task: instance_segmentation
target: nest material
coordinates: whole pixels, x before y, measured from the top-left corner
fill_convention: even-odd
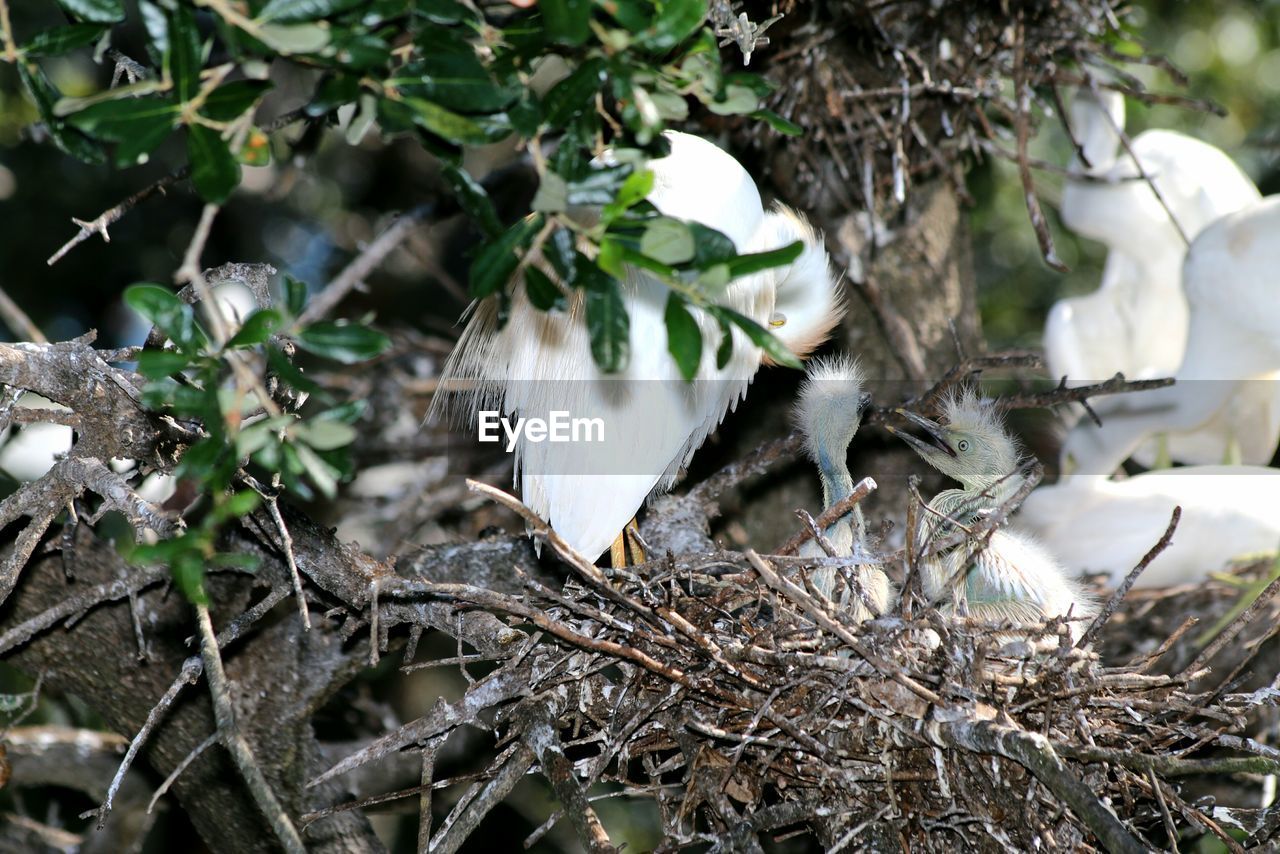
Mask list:
[[[739,141],[765,152],[775,184],[795,205],[820,215],[863,209],[889,220],[902,206],[914,182],[926,177],[945,176],[965,199],[964,168],[974,156],[998,155],[1018,163],[1029,215],[1047,262],[1060,268],[1032,181],[1032,169],[1062,170],[1029,157],[1027,145],[1042,117],[1063,117],[1063,103],[1075,87],[1114,89],[1143,102],[1179,103],[1195,109],[1218,110],[1213,105],[1176,94],[1150,92],[1123,64],[1151,64],[1168,71],[1180,85],[1186,81],[1164,58],[1147,56],[1121,27],[1124,3],[1114,0],[1073,0],[939,3],[928,0],[799,3],[790,0],[777,6],[785,16],[769,29],[772,43],[752,58],[778,87],[767,106],[806,130],[800,139],[762,133],[745,122],[738,127]],[[748,4],[755,18],[764,20],[771,9]],[[868,244],[877,240],[872,217],[865,223]]]
[[[830,850],[1146,850],[1212,832],[1231,850],[1242,850],[1227,830],[1244,830],[1259,845],[1280,827],[1280,815],[1245,802],[1222,807],[1191,793],[1196,780],[1224,781],[1280,772],[1280,752],[1247,738],[1255,712],[1280,700],[1275,682],[1242,692],[1238,678],[1272,632],[1272,605],[1258,605],[1233,622],[1210,649],[1190,656],[1185,625],[1153,650],[1130,635],[1112,644],[1135,654],[1130,664],[1107,667],[1091,649],[1073,647],[1063,619],[1028,627],[947,619],[917,604],[859,625],[818,596],[806,579],[815,559],[725,553],[693,561],[670,558],[607,577],[544,532],[580,576],[558,591],[522,575],[524,596],[509,596],[465,585],[409,582],[389,595],[433,594],[513,617],[534,630],[495,671],[473,683],[464,698],[388,735],[321,775],[323,780],[416,743],[433,752],[453,728],[493,712],[502,750],[431,840],[431,850],[452,850],[451,833],[465,815],[477,822],[536,762],[565,807],[533,835],[536,839],[562,818],[572,821],[587,850],[612,850],[586,795],[652,799],[660,809],[664,851],[709,843],[715,851],[760,850],[761,841],[809,833]],[[1105,608],[1096,628],[1122,613],[1121,630],[1156,607],[1148,594],[1134,608]],[[1218,584],[1197,606],[1222,609],[1227,584]],[[1225,680],[1211,677],[1207,663],[1222,653],[1230,660]],[[851,558],[827,558],[848,570]]]

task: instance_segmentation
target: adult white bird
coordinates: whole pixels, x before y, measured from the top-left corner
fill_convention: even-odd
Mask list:
[[[1035,534],[1071,572],[1107,572],[1113,585],[1118,585],[1163,535],[1175,507],[1182,507],[1181,519],[1170,544],[1136,580],[1136,586],[1161,587],[1201,581],[1210,573],[1222,569],[1235,558],[1276,550],[1280,545],[1280,470],[1257,466],[1190,466],[1150,472],[1116,481],[1100,475],[1074,475],[1037,488],[1026,498],[1013,522],[1013,528]]]
[[[1131,152],[1118,153],[1125,112],[1123,95],[1107,90],[1094,94],[1082,89],[1071,105],[1071,125],[1085,157],[1074,157],[1069,169],[1081,178],[1066,178],[1060,210],[1064,223],[1078,234],[1102,242],[1109,250],[1098,291],[1058,301],[1051,309],[1046,322],[1044,341],[1049,370],[1054,377],[1066,376],[1074,384],[1094,382],[1122,372],[1130,379],[1169,376],[1179,367],[1186,348],[1189,306],[1182,288],[1182,267],[1189,243],[1208,225],[1224,215],[1253,206],[1262,198],[1253,183],[1228,155],[1213,146],[1172,130],[1149,130],[1132,139]],[[1258,409],[1277,410],[1273,422],[1280,430],[1280,395],[1259,386],[1245,390],[1242,399],[1199,430],[1170,437],[1163,449],[1169,458],[1191,463],[1219,463],[1237,453],[1246,463],[1265,464],[1270,458],[1277,435],[1261,436],[1256,418]],[[1140,450],[1139,457],[1148,466],[1157,455],[1154,441]]]
[[[1029,536],[1002,528],[993,533],[986,548],[971,556],[972,545],[968,541],[920,562],[922,593],[945,613],[955,613],[962,601],[972,616],[984,620],[1038,623],[1057,616],[1087,617],[1097,613],[1096,603],[1080,584],[1072,578],[1051,553]],[[960,489],[944,490],[930,501],[918,524],[917,541],[922,549],[962,529],[1011,498],[1021,485],[1018,445],[1005,430],[997,414],[970,390],[944,401],[942,423],[902,410],[898,412],[922,429],[928,442],[888,426],[933,467],[962,484]],[[1078,637],[1084,630],[1079,622],[1072,622],[1072,637]]]
[[[860,425],[862,416],[870,401],[870,395],[863,392],[864,380],[858,365],[848,357],[814,360],[799,393],[795,413],[796,421],[804,436],[806,450],[818,468],[822,487],[824,512],[852,495],[854,482],[847,464],[847,451]],[[875,565],[859,565],[853,574],[858,587],[850,601],[842,596],[842,603],[857,622],[885,614],[892,601],[892,592],[886,574]],[[827,527],[823,533],[837,555],[850,556],[867,553],[864,518],[860,507],[856,507]],[[830,599],[834,593],[836,571],[834,567],[820,567],[813,575],[815,589]],[[821,558],[826,554],[819,542],[811,539],[802,544],[798,554],[804,557]]]
[[[517,477],[524,502],[580,553],[593,560],[618,541],[620,534],[651,493],[669,489],[701,443],[745,393],[766,355],[739,330],[734,328],[732,357],[722,370],[717,368],[715,350],[720,334],[717,321],[693,309],[705,345],[694,381],[684,382],[668,349],[664,312],[670,290],[644,269],[629,268],[621,287],[630,322],[630,360],[623,371],[607,375],[593,362],[580,290],[571,294],[567,311],[538,312],[520,287],[514,292],[507,324],[499,326],[495,304],[481,302],[443,371],[441,388],[459,388],[474,380],[475,390],[445,404],[441,396],[434,405],[468,417],[485,408],[512,416],[547,419],[555,411],[570,419],[602,419],[604,441],[538,442],[525,433],[513,444]],[[705,139],[669,131],[670,154],[647,163],[655,178],[648,200],[665,216],[696,222],[725,233],[741,253],[773,250],[801,240],[804,252],[791,264],[745,276],[730,283],[717,301],[770,328],[781,343],[802,358],[823,342],[845,310],[822,241],[800,216],[782,206],[766,213],[754,181],[737,160]]]
[[[1234,436],[1242,448],[1255,448],[1259,456],[1269,460],[1280,432],[1280,414],[1275,407],[1280,375],[1280,291],[1275,284],[1280,265],[1280,196],[1272,196],[1248,209],[1225,216],[1205,229],[1193,242],[1184,263],[1183,285],[1191,310],[1186,351],[1175,375],[1175,386],[1112,398],[1105,410],[1101,408],[1102,428],[1083,421],[1069,432],[1062,449],[1065,468],[1072,473],[1109,475],[1146,440],[1163,432],[1172,436],[1198,430],[1230,409],[1234,409],[1233,421],[1248,410],[1252,429]]]

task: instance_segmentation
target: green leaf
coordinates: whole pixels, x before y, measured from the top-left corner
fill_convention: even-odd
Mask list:
[[[206,202],[217,204],[224,202],[240,181],[241,173],[239,164],[227,145],[216,131],[201,125],[190,125],[188,129],[187,148],[192,171],[192,181],[200,195]]]
[[[441,24],[452,24],[474,19],[475,13],[465,5],[455,0],[418,0],[418,9],[430,21]]]
[[[95,164],[103,162],[105,158],[100,145],[74,129],[55,113],[54,106],[62,95],[46,77],[43,70],[35,63],[17,62],[16,67],[20,78],[35,105],[57,147],[64,152],[86,163]]]
[[[564,293],[544,272],[533,265],[528,265],[524,271],[526,291],[531,303],[539,310],[544,312],[554,309],[564,310],[568,304]]]
[[[586,40],[590,33],[591,0],[541,0],[539,7],[542,13],[544,26],[550,40],[557,43],[575,46],[580,45]]]
[[[801,126],[790,121],[771,110],[765,109],[759,109],[749,114],[753,118],[765,121],[771,128],[787,136],[802,136],[804,131]]]
[[[316,415],[313,420],[333,420],[348,424],[353,424],[359,420],[368,409],[368,402],[362,399],[348,401]]]
[[[547,170],[540,177],[538,188],[531,203],[531,210],[547,213],[556,213],[566,210],[568,203],[568,185],[562,177],[553,171]]]
[[[630,208],[647,198],[653,188],[655,177],[653,172],[647,168],[629,175],[619,189],[615,199],[604,207],[601,218],[606,225]]]
[[[673,291],[669,293],[665,311],[665,323],[668,340],[668,350],[675,360],[685,381],[691,381],[697,374],[701,358],[703,345],[700,327],[688,309],[683,298]]]
[[[247,318],[240,328],[225,345],[227,349],[252,346],[266,342],[274,331],[279,328],[282,322],[282,318],[279,312],[273,309],[263,309],[256,311]]]
[[[687,262],[694,258],[696,249],[693,235],[688,224],[666,217],[660,217],[649,223],[644,232],[640,242],[640,252],[664,264],[675,265]]]
[[[337,478],[341,473],[331,466],[310,448],[305,445],[289,445],[285,447],[294,449],[307,475],[324,496],[332,499],[336,494]]]
[[[170,289],[154,284],[136,284],[126,288],[123,298],[127,305],[171,339],[180,349],[192,352],[205,345],[206,338],[196,323],[192,306],[182,302]]]
[[[115,23],[123,20],[125,16],[124,4],[123,0],[58,0],[59,4],[70,13],[83,20],[89,22],[107,24]]]
[[[145,133],[151,126],[159,126],[169,130],[176,126],[179,116],[179,107],[165,96],[154,95],[144,97],[105,101],[93,104],[67,117],[67,123],[93,136],[110,141],[121,141],[139,133]]]
[[[453,164],[446,164],[442,171],[443,176],[461,206],[481,228],[488,237],[494,237],[502,232],[502,225],[497,215],[493,204],[485,189],[464,170]]]
[[[513,274],[520,261],[515,250],[527,248],[543,225],[544,220],[542,214],[535,214],[515,224],[497,239],[487,242],[480,251],[471,265],[469,276],[470,288],[473,297],[481,299],[501,290]]]
[[[274,85],[269,81],[245,79],[236,81],[222,85],[210,92],[200,110],[201,114],[214,121],[229,122],[239,117],[254,106],[261,96]]]
[[[718,318],[738,326],[752,342],[761,348],[773,362],[779,365],[798,369],[802,367],[800,359],[769,331],[750,318],[726,307],[713,305],[707,307],[707,311]]]
[[[98,23],[82,23],[56,27],[45,30],[35,36],[21,48],[21,53],[30,58],[59,55],[92,43],[106,31],[107,27]]]
[[[202,67],[202,52],[200,36],[191,7],[177,4],[169,16],[170,51],[166,59],[166,66],[179,103],[185,103],[195,97],[200,88],[199,74]]]
[[[305,107],[306,115],[313,117],[321,116],[341,106],[356,100],[360,93],[359,80],[358,76],[339,73],[325,78],[318,87],[312,99]]]
[[[543,103],[543,124],[557,129],[567,125],[570,120],[586,111],[595,110],[595,96],[607,79],[607,65],[603,59],[595,58],[586,61],[569,76],[554,86],[547,94]]]
[[[296,54],[312,54],[323,50],[330,42],[330,29],[316,24],[307,24],[287,25],[275,23],[268,23],[260,26],[257,31],[258,38],[267,46],[285,55]]]
[[[566,200],[569,205],[602,206],[613,201],[632,171],[631,165],[621,165],[594,169],[581,179],[568,182]]]
[[[779,266],[792,263],[801,255],[804,249],[804,244],[800,241],[795,241],[790,244],[775,250],[738,256],[726,262],[731,276],[735,278]]]
[[[736,247],[728,236],[717,230],[696,222],[692,222],[688,224],[694,241],[695,249],[692,261],[694,268],[703,269],[725,263],[737,256]]]
[[[706,18],[708,10],[707,0],[665,0],[657,3],[658,9],[651,33],[644,39],[646,46],[663,53],[681,42],[699,28]]]
[[[174,351],[160,350],[147,350],[139,354],[137,362],[138,372],[150,379],[160,379],[182,371],[189,367],[192,362],[190,355]]]
[[[563,227],[556,227],[552,231],[548,240],[544,243],[543,254],[563,283],[567,286],[573,286],[575,281],[579,254],[575,246],[576,241],[574,233],[570,229]]]
[[[204,571],[203,562],[199,553],[193,550],[183,552],[175,557],[170,565],[176,585],[188,601],[194,604],[208,606],[209,600],[203,585]]]
[[[325,57],[348,69],[361,71],[385,68],[391,61],[391,48],[385,39],[376,34],[354,30],[336,29],[333,33],[330,49],[325,51]]]
[[[342,322],[321,321],[305,328],[299,333],[297,339],[300,346],[313,353],[346,364],[353,364],[373,358],[388,350],[392,343],[385,334],[362,325]]]
[[[364,5],[369,0],[270,0],[257,15],[257,20],[265,23],[269,21],[284,23],[292,23],[315,20]]]
[[[398,88],[406,94],[424,98],[452,109],[467,113],[487,113],[500,110],[512,104],[520,93],[519,88],[498,85],[486,67],[474,53],[439,52],[425,55],[418,61],[405,66],[387,83]]]
[[[723,99],[716,98],[704,99],[704,102],[710,111],[719,115],[730,115],[752,113],[759,109],[759,96],[748,87],[739,85],[727,85]]]
[[[629,358],[629,320],[618,282],[610,277],[596,270],[585,290],[585,312],[593,359],[604,373],[615,373],[626,368]]]
[[[721,318],[717,318],[719,325],[721,336],[716,353],[716,365],[718,370],[722,370],[727,366],[732,355],[733,343],[733,338],[732,331],[726,321]]]
[[[286,308],[290,316],[297,317],[302,313],[307,303],[308,287],[305,282],[300,281],[289,274],[285,274],[284,279],[286,293],[285,296]]]
[[[176,126],[179,118],[179,108],[165,96],[145,96],[138,98],[105,101],[93,104],[66,118],[69,124],[93,136],[106,140],[118,142],[114,158],[117,166],[123,168],[141,162],[166,139]]]
[[[403,98],[402,103],[412,110],[412,119],[415,124],[449,142],[461,145],[482,145],[492,141],[488,132],[475,121],[431,102],[418,98]]]
[[[235,493],[216,503],[211,513],[215,523],[220,523],[232,519],[238,519],[251,513],[261,504],[261,497],[255,492],[251,490],[244,490]]]
[[[314,420],[297,424],[292,432],[298,440],[316,450],[331,450],[349,445],[357,436],[357,430],[350,425],[334,420]]]
[[[255,555],[243,553],[218,553],[207,559],[210,566],[231,568],[249,572],[257,570],[261,563],[260,558]]]

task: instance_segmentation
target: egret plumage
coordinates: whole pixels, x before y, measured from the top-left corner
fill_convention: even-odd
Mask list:
[[[1074,475],[1035,489],[1023,503],[1012,525],[1037,536],[1071,572],[1107,572],[1113,585],[1118,585],[1163,535],[1175,506],[1183,509],[1173,540],[1137,579],[1136,586],[1159,587],[1198,582],[1237,558],[1280,548],[1280,470],[1256,466],[1189,466],[1145,473],[1119,481],[1100,475]]]
[[[1280,339],[1280,291],[1274,286],[1280,258],[1280,197],[1272,196],[1249,208],[1223,217],[1199,233],[1187,253],[1181,282],[1191,308],[1186,349],[1175,375],[1175,386],[1118,397],[1098,409],[1104,425],[1082,422],[1070,431],[1063,445],[1064,469],[1084,474],[1109,475],[1146,440],[1163,433],[1172,436],[1198,431],[1228,412],[1241,429],[1230,437],[1242,448],[1241,458],[1270,460],[1280,433]]]
[[[521,288],[514,291],[507,323],[501,326],[493,302],[480,303],[444,369],[441,388],[474,386],[473,390],[446,404],[440,396],[432,406],[446,406],[468,418],[481,408],[544,418],[556,411],[604,420],[605,442],[536,443],[523,436],[514,445],[516,476],[525,503],[581,554],[594,560],[610,546],[652,493],[669,489],[699,446],[744,395],[756,371],[766,362],[762,349],[734,328],[732,356],[722,370],[716,366],[717,320],[693,310],[705,344],[694,381],[684,382],[668,350],[664,311],[669,292],[665,284],[643,269],[628,268],[621,290],[630,322],[630,359],[624,370],[606,375],[592,359],[582,291],[572,293],[566,311],[536,311]],[[823,342],[842,317],[844,308],[822,241],[800,216],[782,206],[766,212],[754,181],[737,160],[707,140],[669,131],[670,154],[648,162],[655,182],[647,198],[662,214],[712,227],[727,235],[740,253],[774,250],[799,240],[805,248],[795,262],[733,280],[716,301],[771,329],[782,344],[802,358]]]
[[[944,613],[954,613],[964,602],[969,614],[980,619],[1035,623],[1059,616],[1086,617],[1096,613],[1096,605],[1080,584],[1071,578],[1050,552],[1030,537],[1004,529],[994,531],[986,548],[971,556],[972,546],[967,542],[921,561],[922,592],[929,601],[938,603]],[[1004,428],[997,414],[970,391],[944,401],[944,420],[939,423],[900,409],[900,413],[924,432],[927,441],[891,428],[930,465],[961,483],[961,488],[941,491],[921,515],[916,538],[924,549],[1004,504],[1022,486],[1017,445]],[[1078,623],[1072,623],[1073,637],[1081,631]]]
[[[862,416],[871,397],[863,391],[864,379],[856,363],[847,357],[815,360],[808,370],[797,400],[795,418],[805,438],[806,451],[818,468],[822,486],[824,512],[853,494],[854,481],[847,464],[847,451],[860,425]],[[874,566],[865,565],[856,567],[855,578],[859,589],[846,606],[856,620],[865,620],[886,613],[893,595],[885,572]],[[864,516],[856,505],[822,532],[838,556],[851,556],[867,553]],[[821,567],[814,574],[814,586],[825,597],[832,598],[836,572],[835,567]],[[822,557],[826,553],[816,540],[808,540],[800,547],[799,554],[804,557]]]
[[[1050,374],[1079,384],[1105,379],[1120,371],[1132,379],[1172,375],[1181,362],[1187,345],[1189,305],[1182,288],[1182,269],[1189,243],[1208,225],[1227,214],[1254,206],[1262,198],[1253,183],[1228,155],[1213,146],[1177,132],[1155,129],[1140,134],[1131,141],[1131,151],[1119,152],[1119,129],[1124,127],[1124,98],[1106,89],[1095,95],[1082,89],[1071,105],[1071,125],[1085,157],[1074,157],[1064,186],[1060,211],[1065,225],[1076,233],[1101,242],[1109,249],[1099,288],[1093,293],[1061,300],[1052,307],[1046,322],[1044,342]],[[1258,438],[1256,409],[1280,406],[1272,389],[1249,388],[1238,406],[1221,413],[1197,431],[1169,437],[1163,450],[1170,458],[1189,463],[1219,463],[1235,452],[1247,463],[1266,464],[1276,440]],[[1157,456],[1153,445],[1141,449],[1140,459],[1148,464]]]

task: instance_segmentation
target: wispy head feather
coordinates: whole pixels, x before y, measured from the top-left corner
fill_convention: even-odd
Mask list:
[[[944,398],[941,404],[943,424],[957,431],[974,432],[992,435],[1005,432],[1005,425],[1002,417],[991,403],[982,399],[977,390],[971,387],[966,387],[957,391],[953,391]]]
[[[865,403],[863,374],[856,360],[846,355],[815,359],[808,368],[806,378],[800,389],[795,410],[795,421],[805,437],[806,450],[814,461],[821,464],[823,456],[843,458],[846,450],[858,428]]]

